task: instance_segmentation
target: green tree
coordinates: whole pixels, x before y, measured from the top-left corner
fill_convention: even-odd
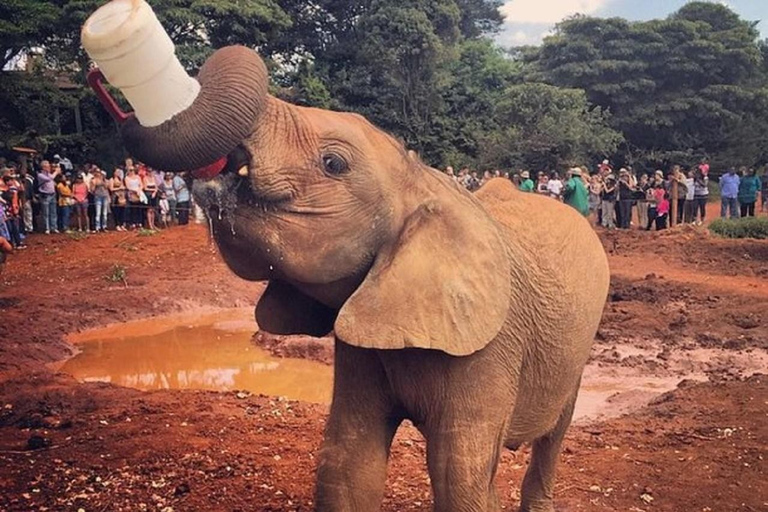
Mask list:
[[[705,2],[691,2],[667,19],[633,23],[619,18],[603,19],[578,16],[560,23],[552,37],[547,38],[539,50],[526,52],[523,56],[531,67],[530,78],[543,80],[553,85],[585,89],[589,101],[611,112],[612,126],[624,133],[627,143],[624,149],[634,163],[658,166],[676,163],[690,164],[705,156],[711,156],[715,165],[723,165],[721,157],[731,156],[728,151],[737,140],[758,140],[756,128],[762,124],[754,118],[753,105],[764,94],[765,68],[755,24],[741,19],[726,6]],[[743,155],[741,162],[750,164],[756,156],[753,151]]]

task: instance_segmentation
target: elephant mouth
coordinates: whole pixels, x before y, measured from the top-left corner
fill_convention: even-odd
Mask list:
[[[192,189],[196,201],[207,214],[211,220],[228,220],[233,223],[235,216],[247,209],[250,214],[282,212],[293,201],[293,192],[289,187],[276,185],[267,187],[255,186],[250,176],[252,171],[244,176],[232,171],[228,165],[226,169],[213,178],[204,180],[194,179]]]

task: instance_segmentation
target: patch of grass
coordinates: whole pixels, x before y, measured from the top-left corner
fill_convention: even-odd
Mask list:
[[[123,241],[119,243],[118,243],[116,247],[124,250],[127,252],[136,252],[140,249],[137,245],[132,243],[128,241]]]
[[[106,280],[113,283],[122,282],[127,288],[127,270],[124,265],[118,264],[114,264],[111,269],[110,273],[105,276]]]
[[[764,217],[749,217],[738,219],[717,219],[711,223],[709,227],[710,231],[716,235],[724,238],[739,239],[743,238],[762,239],[768,239],[768,218]]]
[[[138,236],[148,237],[157,235],[160,231],[146,229],[142,228],[137,233]]]
[[[68,235],[69,238],[76,241],[84,240],[84,239],[88,238],[88,234],[87,232],[75,231],[71,231]]]

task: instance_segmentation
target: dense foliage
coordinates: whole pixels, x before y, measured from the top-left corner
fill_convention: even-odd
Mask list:
[[[719,236],[726,238],[737,238],[768,239],[768,218],[762,218],[750,217],[739,219],[717,219],[712,222],[709,227],[710,231]]]
[[[257,48],[272,69],[273,93],[299,104],[359,112],[399,137],[432,165],[474,165],[486,168],[553,168],[610,158],[652,166],[689,162],[706,155],[718,162],[752,165],[767,161],[768,135],[768,45],[759,42],[755,26],[719,4],[692,2],[666,20],[633,23],[620,19],[574,18],[563,21],[541,47],[506,53],[489,39],[502,23],[496,0],[184,0],[150,0],[153,7],[176,44],[181,61],[193,72],[216,47],[237,43]],[[103,0],[8,0],[0,5],[0,53],[5,65],[40,49],[44,50],[34,73],[0,72],[0,143],[10,144],[28,135],[30,128],[41,132],[53,151],[60,148],[76,158],[118,158],[120,150],[114,127],[85,88],[64,92],[53,86],[53,76],[83,83],[88,61],[79,44],[79,29],[84,20]],[[79,102],[83,134],[72,134],[71,110]]]
[[[611,112],[610,126],[624,134],[626,142],[622,156],[631,163],[659,167],[677,163],[693,163],[705,155],[711,158],[716,169],[728,165],[753,165],[766,162],[768,137],[768,79],[766,75],[765,46],[759,42],[755,24],[741,19],[727,7],[718,3],[695,2],[686,5],[667,19],[642,22],[629,22],[623,19],[607,19],[576,17],[563,21],[541,47],[527,52],[525,59],[530,65],[530,77],[558,86],[579,88],[586,91],[589,101]]]

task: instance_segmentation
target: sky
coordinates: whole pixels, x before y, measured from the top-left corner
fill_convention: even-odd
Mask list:
[[[550,32],[554,25],[565,17],[578,13],[601,17],[621,17],[631,20],[645,20],[666,17],[684,5],[689,0],[507,0],[501,8],[501,12],[506,16],[505,22],[496,39],[504,47],[539,44],[546,35]],[[720,2],[729,6],[743,18],[749,20],[764,20],[758,25],[763,37],[768,37],[768,0],[725,0]]]

